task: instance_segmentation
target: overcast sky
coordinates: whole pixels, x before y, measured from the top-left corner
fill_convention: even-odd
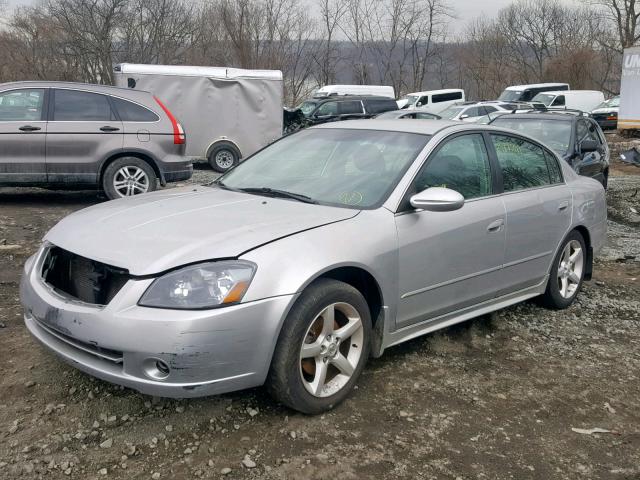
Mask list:
[[[500,9],[510,4],[514,0],[454,0],[448,3],[455,9],[458,19],[453,26],[456,32],[462,31],[465,23],[479,16],[494,17]],[[9,5],[14,6],[32,4],[36,0],[8,0]],[[560,0],[564,3],[569,4],[575,3],[575,0]],[[312,4],[314,0],[300,0]]]

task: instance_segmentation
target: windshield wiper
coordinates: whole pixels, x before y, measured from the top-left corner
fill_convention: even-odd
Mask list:
[[[310,197],[305,195],[267,187],[249,187],[245,188],[238,188],[235,190],[239,191],[252,194],[261,194],[268,195],[276,197],[293,199],[301,202],[313,204],[317,204],[318,202]]]

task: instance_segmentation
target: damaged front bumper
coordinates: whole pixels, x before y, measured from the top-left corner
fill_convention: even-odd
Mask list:
[[[211,395],[258,386],[264,383],[282,322],[293,300],[293,295],[275,297],[228,307],[202,311],[179,311],[137,306],[138,299],[154,279],[130,280],[106,306],[87,304],[62,296],[43,281],[40,275],[40,259],[36,258],[27,263],[20,288],[25,324],[33,336],[73,366],[93,376],[154,396],[184,398]]]

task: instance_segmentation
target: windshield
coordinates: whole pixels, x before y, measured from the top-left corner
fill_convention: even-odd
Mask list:
[[[495,119],[492,125],[511,129],[530,136],[547,145],[559,154],[564,155],[568,152],[571,138],[572,124],[570,120],[555,119],[517,118],[513,118],[506,114]]]
[[[523,92],[524,91],[510,90],[504,90],[502,94],[499,96],[498,100],[510,102],[513,101],[517,101],[521,99]]]
[[[420,97],[415,95],[407,95],[400,99],[406,101],[408,105],[412,105],[416,103]]]
[[[553,94],[539,93],[532,100],[532,102],[536,102],[541,103],[546,106],[552,105],[551,104],[556,97],[557,96]]]
[[[441,112],[437,114],[443,119],[452,119],[461,112],[464,108],[465,107],[455,106],[451,106]]]
[[[305,101],[301,104],[300,104],[298,108],[300,109],[305,116],[309,116],[313,111],[317,105],[318,102],[312,101]]]
[[[621,97],[617,96],[603,102],[596,107],[596,109],[602,108],[619,107],[620,102],[620,98]]]
[[[339,129],[310,129],[288,136],[257,153],[220,178],[217,183],[224,188],[235,190],[256,189],[284,191],[304,196],[318,203],[353,208],[376,208],[387,198],[401,177],[431,137],[427,135],[397,132]]]

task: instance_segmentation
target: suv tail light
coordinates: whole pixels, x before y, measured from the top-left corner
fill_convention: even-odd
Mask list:
[[[176,119],[169,109],[156,97],[154,95],[154,98],[159,105],[164,111],[171,122],[173,129],[174,140],[174,144],[179,145],[185,144],[185,134],[184,130],[182,126]]]

